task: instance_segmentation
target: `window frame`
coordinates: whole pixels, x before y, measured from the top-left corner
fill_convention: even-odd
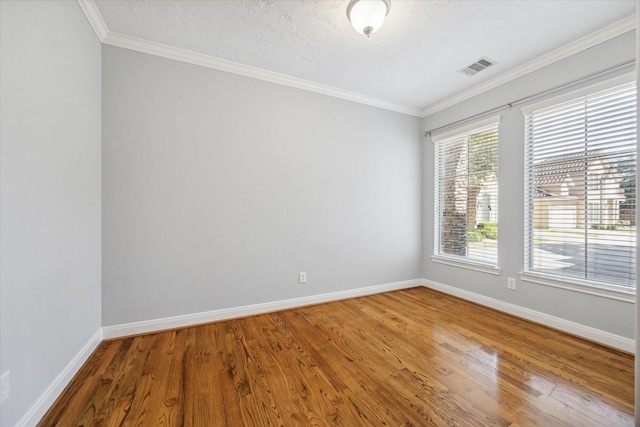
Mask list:
[[[498,250],[499,242],[499,231],[496,250],[496,263],[486,262],[475,259],[471,259],[441,252],[441,216],[440,211],[441,207],[440,168],[439,144],[455,137],[466,134],[470,134],[477,130],[480,131],[484,128],[495,126],[498,133],[498,141],[496,150],[499,151],[499,146],[501,115],[494,115],[483,119],[474,121],[468,124],[445,130],[441,132],[436,132],[431,135],[431,140],[434,144],[434,245],[431,260],[436,263],[463,268],[475,271],[496,275],[501,275],[501,270],[499,264]],[[498,186],[499,162],[496,158],[496,169],[497,171],[496,182]]]
[[[558,96],[552,96],[539,102],[525,106],[522,110],[525,125],[524,134],[524,142],[525,146],[524,155],[524,209],[525,213],[524,224],[524,269],[519,273],[521,280],[532,283],[575,291],[627,302],[635,302],[635,295],[637,291],[637,271],[635,287],[631,287],[617,284],[582,279],[574,277],[548,274],[530,269],[532,264],[533,225],[528,223],[533,221],[534,211],[528,209],[532,202],[533,193],[530,187],[531,183],[528,176],[529,172],[528,146],[529,142],[527,136],[527,115],[542,109],[555,106],[629,83],[635,83],[635,73],[626,73],[625,74],[574,90]],[[635,246],[637,252],[638,234],[636,225]],[[636,123],[638,112],[638,102],[636,98]],[[585,210],[589,201],[585,199]],[[636,192],[638,181],[636,175]],[[636,156],[636,172],[638,165]]]

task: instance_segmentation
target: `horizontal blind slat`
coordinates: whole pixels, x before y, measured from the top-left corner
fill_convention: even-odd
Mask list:
[[[476,235],[471,240],[469,237],[475,224],[469,224],[473,216],[486,215],[493,216],[497,222],[498,203],[497,196],[497,166],[498,122],[435,141],[436,147],[436,190],[437,196],[435,212],[436,243],[435,247],[436,253],[490,264],[497,265],[497,244],[480,241],[476,243]]]
[[[635,259],[636,103],[635,84],[626,84],[617,87],[528,113],[525,117],[525,212],[526,270],[576,279],[635,288]]]

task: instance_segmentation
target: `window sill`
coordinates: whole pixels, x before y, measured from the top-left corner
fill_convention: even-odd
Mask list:
[[[520,272],[520,278],[523,281],[570,290],[577,292],[589,294],[631,303],[635,303],[635,292],[612,286],[610,287],[604,286],[600,286],[592,282],[583,281],[576,279],[572,280],[560,279],[553,276],[536,273],[526,272]]]
[[[500,275],[501,271],[499,267],[493,265],[477,262],[450,257],[443,256],[439,255],[432,255],[431,258],[432,261],[438,263],[472,270],[495,275]]]

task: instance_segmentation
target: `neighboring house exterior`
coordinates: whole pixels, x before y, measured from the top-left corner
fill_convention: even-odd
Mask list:
[[[476,223],[474,224],[473,231],[479,222],[498,222],[497,210],[498,190],[498,183],[495,179],[487,182],[482,185],[482,188],[478,194],[476,200]]]
[[[558,228],[576,228],[583,229],[593,224],[604,225],[615,225],[620,219],[620,206],[625,200],[624,190],[621,186],[622,176],[602,152],[595,150],[551,157],[534,166],[534,227],[539,229]]]

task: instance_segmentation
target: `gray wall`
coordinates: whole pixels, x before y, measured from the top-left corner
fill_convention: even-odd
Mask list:
[[[423,278],[531,309],[629,338],[634,338],[634,305],[597,296],[520,281],[518,274],[524,267],[524,121],[519,107],[503,111],[500,129],[499,160],[499,266],[503,269],[500,277],[435,263],[429,258],[433,254],[434,236],[434,177],[433,172],[434,156],[433,143],[425,137],[423,155],[424,215],[423,221],[424,243]],[[425,118],[423,124],[424,130],[430,130],[537,93],[635,57],[635,32],[630,32],[551,65]],[[517,291],[506,290],[507,277],[517,277]]]
[[[419,278],[421,263],[421,119],[235,75],[113,47],[103,47],[103,326],[288,299]],[[300,270],[308,273],[308,284],[297,284]]]
[[[11,371],[10,397],[1,407],[0,426],[12,426],[24,415],[68,364],[100,329],[101,267],[101,188],[100,135],[101,69],[100,43],[77,3],[66,1],[0,1],[0,91],[0,153],[0,373]]]

